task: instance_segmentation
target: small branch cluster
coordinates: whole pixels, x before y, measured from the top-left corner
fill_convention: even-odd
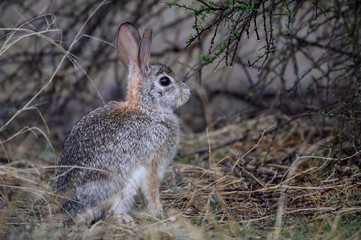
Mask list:
[[[173,6],[184,9],[191,12],[194,17],[194,23],[192,27],[195,31],[195,34],[190,34],[186,43],[187,47],[197,40],[201,42],[201,37],[205,37],[211,32],[211,38],[208,53],[201,56],[201,63],[208,64],[219,58],[219,63],[224,61],[226,65],[232,66],[236,56],[240,41],[243,35],[250,37],[250,31],[254,31],[259,42],[261,40],[260,29],[262,29],[264,35],[265,45],[260,49],[264,49],[264,53],[257,58],[253,63],[249,62],[249,66],[253,66],[259,60],[263,59],[262,65],[266,62],[270,54],[275,52],[273,21],[275,10],[275,1],[262,0],[248,1],[238,1],[234,0],[226,2],[222,1],[218,2],[210,1],[197,0],[198,4],[192,5],[183,4],[178,1],[174,1],[168,4],[169,8]],[[256,19],[260,17],[263,19],[263,28],[259,28],[259,24]],[[226,34],[219,34],[221,29],[225,30]],[[223,35],[218,38],[217,35]],[[282,3],[286,5],[287,3]],[[291,22],[291,13],[290,20]]]

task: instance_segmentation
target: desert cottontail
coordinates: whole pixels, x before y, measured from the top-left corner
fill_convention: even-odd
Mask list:
[[[189,99],[190,91],[187,85],[178,79],[169,67],[159,64],[149,64],[150,52],[152,40],[152,29],[148,27],[141,38],[137,29],[132,23],[124,22],[119,27],[116,43],[118,56],[121,61],[129,70],[128,94],[125,102],[111,102],[92,111],[80,119],[74,127],[64,143],[63,151],[58,161],[57,190],[62,197],[61,208],[70,215],[77,224],[87,224],[104,216],[121,217],[129,213],[135,197],[141,195],[147,204],[148,209],[154,214],[162,214],[162,208],[159,197],[159,184],[167,167],[175,156],[179,141],[180,129],[178,120],[173,111]]]

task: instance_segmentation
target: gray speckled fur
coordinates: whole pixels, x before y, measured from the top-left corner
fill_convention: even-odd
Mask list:
[[[165,170],[176,154],[180,133],[178,120],[173,110],[186,102],[190,96],[189,88],[174,75],[170,68],[160,64],[152,64],[142,78],[137,80],[138,87],[134,89],[129,89],[127,101],[122,103],[118,102],[111,102],[92,111],[80,119],[74,127],[64,143],[63,151],[58,161],[59,169],[57,175],[57,189],[59,194],[64,196],[61,208],[75,217],[87,211],[91,211],[95,220],[111,209],[119,214],[127,213],[134,198],[140,191],[144,194],[150,209],[157,213],[161,210],[157,183],[162,179]],[[173,83],[166,87],[160,85],[159,79],[166,75]],[[134,81],[141,76],[130,69],[129,81]],[[130,99],[131,91],[139,93],[134,99]],[[158,193],[154,192],[153,184]]]

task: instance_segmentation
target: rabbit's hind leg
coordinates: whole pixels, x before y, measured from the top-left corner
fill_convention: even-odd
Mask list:
[[[89,225],[94,221],[101,218],[103,211],[102,211],[98,208],[94,208],[92,209],[87,209],[76,215],[74,219],[73,219],[77,226],[85,225]]]

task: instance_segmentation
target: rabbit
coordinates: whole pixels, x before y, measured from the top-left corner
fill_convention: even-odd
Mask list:
[[[148,27],[141,38],[136,26],[129,22],[120,23],[116,42],[117,54],[120,60],[129,70],[128,81],[128,92],[125,102],[112,101],[92,111],[80,119],[72,129],[65,141],[62,152],[58,160],[57,184],[57,193],[62,196],[61,209],[70,215],[71,219],[78,225],[91,223],[102,218],[113,217],[127,221],[132,218],[130,214],[136,197],[142,196],[150,213],[159,216],[164,215],[159,195],[159,185],[166,169],[175,156],[180,139],[180,126],[178,118],[172,111],[187,102],[190,96],[190,89],[186,84],[178,79],[170,68],[161,64],[149,64],[152,39],[152,28]]]

